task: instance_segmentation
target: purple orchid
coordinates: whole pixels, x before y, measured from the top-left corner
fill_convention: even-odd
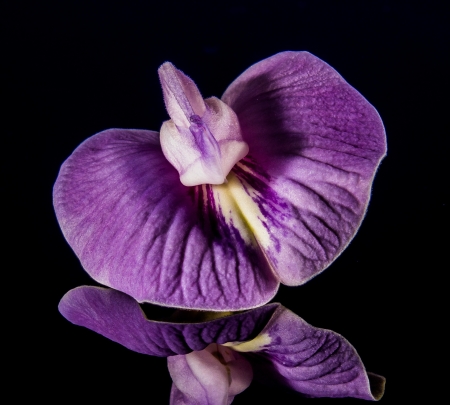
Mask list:
[[[160,133],[144,130],[110,129],[93,136],[81,144],[62,166],[54,190],[54,207],[63,233],[88,273],[100,283],[126,293],[138,301],[173,307],[222,311],[239,310],[257,307],[273,298],[280,283],[292,286],[301,285],[327,267],[345,248],[357,231],[367,208],[374,174],[386,150],[385,132],[377,111],[330,66],[307,52],[282,52],[251,66],[228,87],[221,100],[215,98],[203,99],[193,81],[169,63],[163,64],[159,70],[166,107],[171,119],[163,124]]]
[[[384,392],[384,378],[366,371],[355,349],[340,335],[331,331],[313,327],[279,304],[271,304],[239,313],[231,314],[178,310],[178,321],[155,321],[147,319],[138,303],[126,294],[110,289],[83,286],[69,291],[60,302],[59,311],[72,323],[86,327],[134,351],[148,355],[168,357],[168,367],[173,381],[170,401],[172,405],[216,405],[230,404],[235,396],[249,386],[253,378],[265,382],[284,385],[307,396],[316,397],[352,397],[369,400],[379,400]],[[190,322],[185,321],[182,316],[187,316]]]

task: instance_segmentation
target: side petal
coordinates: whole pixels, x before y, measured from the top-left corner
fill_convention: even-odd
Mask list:
[[[215,208],[211,186],[186,187],[181,184],[176,171],[163,156],[157,133],[152,131],[111,129],[93,136],[80,145],[62,166],[54,187],[54,204],[56,215],[64,235],[90,276],[102,284],[124,292],[138,300],[173,307],[221,311],[253,308],[267,302],[276,294],[279,284],[258,246],[246,243],[233,225],[226,222],[221,212]]]
[[[374,374],[367,373],[361,360],[356,351],[346,339],[333,331],[317,328],[310,325],[293,313],[280,305],[267,325],[254,341],[257,345],[249,343],[231,345],[234,350],[246,352],[251,347],[254,356],[252,360],[255,378],[270,382],[275,380],[299,392],[312,397],[353,397],[368,400],[377,400],[381,398],[384,392],[385,378]]]
[[[163,357],[203,350],[211,343],[223,343],[231,341],[239,341],[251,339],[259,333],[270,318],[277,306],[273,304],[264,306],[253,310],[220,318],[205,322],[191,323],[153,321],[147,319],[139,305],[132,297],[115,290],[96,287],[82,286],[69,291],[61,300],[59,304],[59,312],[72,323],[88,328],[134,351],[145,354]]]
[[[244,208],[251,206],[256,213],[252,219],[255,238],[283,284],[300,285],[324,269],[339,255],[354,236],[366,212],[374,174],[386,151],[386,139],[383,124],[376,110],[329,65],[307,52],[282,52],[250,67],[229,86],[222,98],[237,114],[244,140],[249,144],[249,156],[236,165],[234,171],[249,201]]]

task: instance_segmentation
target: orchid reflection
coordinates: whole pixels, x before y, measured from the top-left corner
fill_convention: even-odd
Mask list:
[[[173,381],[170,401],[171,405],[214,405],[231,404],[235,396],[247,388],[253,379],[274,384],[281,384],[310,397],[352,397],[369,400],[379,400],[384,392],[384,378],[366,371],[357,353],[346,339],[334,332],[313,327],[279,304],[270,304],[251,310],[233,314],[213,313],[200,313],[205,317],[212,315],[213,320],[205,321],[187,322],[181,317],[176,321],[153,321],[146,318],[138,303],[126,294],[110,289],[83,286],[70,291],[60,301],[59,310],[72,323],[86,327],[134,351],[148,355],[168,357],[168,367]],[[192,311],[180,311],[191,318],[197,315]]]

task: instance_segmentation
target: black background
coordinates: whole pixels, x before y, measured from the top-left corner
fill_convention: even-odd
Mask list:
[[[95,284],[84,271],[61,234],[52,209],[52,187],[62,162],[86,137],[111,127],[159,130],[162,121],[167,119],[157,75],[157,67],[168,59],[193,79],[205,97],[220,96],[229,84],[250,65],[283,50],[307,50],[330,64],[377,108],[385,124],[388,140],[388,153],[375,178],[370,206],[362,227],[349,247],[325,272],[298,288],[281,287],[276,299],[312,324],[342,333],[356,348],[368,370],[387,377],[386,393],[381,403],[407,403],[419,394],[439,394],[434,365],[447,341],[434,319],[445,321],[438,278],[446,269],[449,194],[447,169],[449,149],[449,14],[439,1],[208,1],[63,1],[6,1],[1,5],[3,88],[2,169],[6,223],[13,226],[6,231],[6,256],[13,258],[5,268],[4,296],[8,343],[3,349],[15,354],[8,378],[23,387],[15,395],[51,400],[123,400],[130,403],[168,404],[171,380],[164,360],[134,353],[90,331],[70,324],[57,311],[58,300],[70,289],[82,284]],[[358,403],[352,399],[303,399],[296,394],[254,385],[237,397],[233,404]]]

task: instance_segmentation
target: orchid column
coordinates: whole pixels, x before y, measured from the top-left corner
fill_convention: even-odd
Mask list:
[[[243,140],[237,116],[231,108],[223,102],[215,97],[204,100],[193,81],[175,68],[171,63],[167,62],[159,68],[159,72],[166,108],[172,120],[164,122],[160,131],[160,138],[162,150],[168,161],[176,168],[180,175],[180,182],[186,186],[195,186],[205,184],[222,184],[226,182],[226,177],[235,164],[248,154],[248,145]]]

